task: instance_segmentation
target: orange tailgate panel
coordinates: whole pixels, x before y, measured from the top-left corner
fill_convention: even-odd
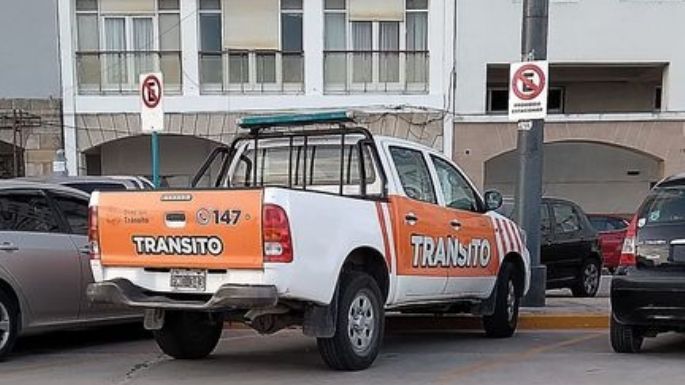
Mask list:
[[[230,268],[261,269],[263,264],[261,224],[262,190],[206,190],[202,191],[170,191],[114,192],[100,193],[98,204],[98,222],[101,257],[103,266],[168,268],[226,269]]]

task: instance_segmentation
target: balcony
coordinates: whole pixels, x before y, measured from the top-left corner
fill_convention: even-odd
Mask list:
[[[97,94],[101,95],[114,94],[134,94],[138,92],[139,74],[153,72],[161,72],[164,78],[165,94],[177,94],[181,93],[182,80],[181,51],[109,51],[87,52],[76,52],[76,66],[79,94]]]
[[[330,93],[398,93],[415,94],[428,93],[429,73],[429,51],[361,51],[329,50],[324,52],[324,62],[325,92]]]
[[[199,57],[201,90],[203,94],[226,94],[230,93],[243,94],[282,94],[286,93],[297,94],[304,92],[304,52],[287,52],[267,50],[227,50],[218,52],[200,52]]]

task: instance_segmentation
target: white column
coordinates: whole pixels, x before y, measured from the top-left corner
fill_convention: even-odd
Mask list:
[[[324,87],[323,61],[324,37],[323,6],[323,0],[303,0],[303,33],[304,61],[304,69],[305,91],[306,95],[322,95]]]
[[[75,101],[77,92],[77,87],[75,73],[74,53],[75,49],[74,45],[76,28],[71,26],[74,24],[74,14],[71,0],[58,0],[58,22],[61,76],[60,84],[63,107],[63,122],[64,126],[63,131],[67,171],[69,175],[78,175],[78,154],[76,120],[75,116],[76,112],[76,105]]]
[[[199,67],[198,20],[198,12],[199,7],[198,0],[180,0],[181,40],[183,79],[183,95],[188,96],[198,96],[200,92],[199,86],[200,82]]]

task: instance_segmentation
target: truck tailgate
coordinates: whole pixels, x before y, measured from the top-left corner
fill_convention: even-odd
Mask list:
[[[263,264],[261,224],[262,218],[262,189],[248,190],[143,191],[99,193],[96,204],[101,263],[105,266],[116,266],[158,268],[180,268],[225,269],[232,268],[261,269]]]

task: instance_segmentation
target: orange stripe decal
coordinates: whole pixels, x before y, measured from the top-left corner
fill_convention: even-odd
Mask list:
[[[380,225],[383,238],[384,247],[386,262],[390,271],[392,271],[392,260],[391,256],[387,230],[386,227],[385,216],[383,212],[383,209],[380,202],[376,202],[376,206],[378,218]]]

